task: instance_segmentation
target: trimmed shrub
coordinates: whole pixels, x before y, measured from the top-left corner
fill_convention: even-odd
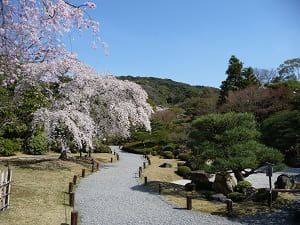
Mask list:
[[[196,189],[196,185],[193,183],[187,183],[185,186],[185,190],[188,191],[194,191]]]
[[[228,194],[228,199],[229,197],[232,201],[236,202],[240,202],[246,199],[246,197],[243,193],[237,192],[233,192]]]
[[[21,143],[20,145],[19,141],[14,141],[10,139],[2,138],[0,136],[0,155],[5,156],[9,156],[14,155],[14,153],[21,150]]]
[[[184,166],[185,162],[177,162],[177,166],[179,167],[180,166]]]
[[[111,151],[110,147],[104,144],[103,144],[101,140],[97,140],[97,143],[96,141],[95,146],[93,150],[94,153],[110,153]]]
[[[27,144],[26,152],[27,154],[38,155],[43,154],[48,151],[49,145],[48,141],[44,133],[41,133],[28,139]]]
[[[156,157],[157,153],[156,151],[152,151],[151,153],[154,157],[155,155]]]
[[[175,148],[173,144],[169,144],[163,147],[163,151],[169,151],[173,152]]]
[[[191,159],[192,156],[190,154],[186,153],[182,153],[178,155],[178,158],[183,161],[189,161],[187,160]]]
[[[240,180],[237,184],[236,189],[237,191],[243,193],[248,189],[252,187],[251,183],[245,180],[241,181]]]
[[[163,156],[169,159],[174,159],[174,154],[170,151],[164,151],[163,153],[162,151],[162,156]]]
[[[191,169],[189,167],[185,166],[179,166],[177,171],[176,171],[178,175],[183,177],[186,178],[187,178],[188,173],[192,172],[191,171]]]
[[[152,147],[152,151],[160,152],[161,151],[161,147],[157,145],[156,145]]]

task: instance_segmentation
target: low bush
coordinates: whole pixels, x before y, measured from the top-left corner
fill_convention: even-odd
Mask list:
[[[110,153],[111,151],[110,147],[104,144],[103,144],[101,140],[97,140],[95,144],[93,145],[95,146],[93,150],[94,153]]]
[[[157,152],[152,150],[151,154],[154,156],[158,155],[157,154]]]
[[[177,162],[177,166],[179,167],[180,166],[184,166],[185,164],[185,162]]]
[[[161,147],[157,145],[156,145],[152,147],[152,151],[159,152],[161,151]]]
[[[190,154],[186,153],[180,153],[178,156],[179,159],[183,161],[189,161],[187,160],[191,159],[192,156]]]
[[[245,180],[241,181],[240,180],[237,184],[236,189],[237,191],[243,193],[248,189],[252,187],[251,183]]]
[[[170,151],[164,151],[164,153],[163,151],[161,155],[165,157],[166,158],[170,159],[174,159],[174,154]]]
[[[189,167],[185,166],[179,166],[176,172],[179,176],[181,176],[185,178],[187,178],[187,176],[191,171],[191,169]]]
[[[193,183],[187,183],[185,186],[185,190],[188,191],[194,191],[196,189],[196,185]]]
[[[173,152],[175,148],[174,145],[175,144],[169,144],[163,147],[163,151],[169,151]]]
[[[28,139],[26,149],[25,153],[26,152],[27,154],[38,155],[43,154],[48,151],[49,145],[48,141],[44,133],[40,133]]]
[[[229,198],[234,202],[240,202],[246,199],[246,197],[243,193],[237,192],[233,192],[228,194],[228,198]]]
[[[3,138],[0,137],[0,155],[5,156],[10,156],[16,154],[14,153],[21,150],[21,145],[19,141],[15,140],[14,140]]]

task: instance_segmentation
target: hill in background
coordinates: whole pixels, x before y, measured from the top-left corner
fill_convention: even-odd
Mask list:
[[[150,99],[152,99],[155,103],[157,105],[169,106],[177,104],[182,103],[187,99],[195,97],[199,97],[204,98],[213,94],[219,94],[219,89],[211,87],[203,86],[194,86],[187,84],[179,82],[174,81],[170,79],[165,79],[150,77],[144,77],[122,76],[118,76],[119,79],[132,81],[142,86],[142,87],[147,93]]]

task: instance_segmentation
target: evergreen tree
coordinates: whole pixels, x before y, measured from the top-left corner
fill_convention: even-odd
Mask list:
[[[190,140],[189,144],[192,148],[194,157],[200,162],[202,163],[199,169],[204,169],[209,172],[226,172],[232,170],[238,180],[242,180],[254,172],[259,167],[263,165],[267,162],[278,163],[283,160],[283,155],[277,150],[266,146],[258,142],[261,133],[257,130],[254,116],[249,113],[227,113],[225,114],[208,114],[197,119],[192,122],[192,129],[189,135]],[[211,164],[207,165],[207,161],[211,161]]]
[[[255,75],[253,70],[251,67],[243,69],[243,64],[238,58],[233,55],[231,57],[229,61],[229,65],[227,70],[226,73],[228,75],[226,80],[222,82],[221,87],[220,94],[218,102],[218,105],[222,105],[226,101],[226,97],[228,96],[229,91],[235,91],[243,89],[249,86],[258,85],[259,85],[259,82]]]

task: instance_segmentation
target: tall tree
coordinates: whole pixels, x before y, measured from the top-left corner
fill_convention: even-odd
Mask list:
[[[221,87],[218,105],[221,105],[226,102],[226,98],[228,95],[229,91],[235,91],[243,89],[249,86],[253,86],[253,85],[257,86],[259,83],[251,67],[247,68],[243,68],[243,64],[238,58],[233,55],[230,59],[228,68],[226,72],[227,76],[226,80],[222,82]]]
[[[300,81],[300,58],[295,58],[293,59],[287,60],[282,64],[278,67],[278,72],[279,76],[282,80],[293,79],[298,79],[296,80]]]
[[[268,145],[278,149],[285,154],[285,158],[286,162],[292,166],[300,166],[300,111],[298,110],[288,111],[290,110],[285,110],[276,113],[270,116],[270,117],[263,121],[261,129],[263,135],[262,136],[263,141]]]

